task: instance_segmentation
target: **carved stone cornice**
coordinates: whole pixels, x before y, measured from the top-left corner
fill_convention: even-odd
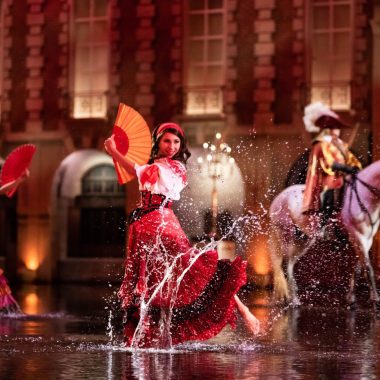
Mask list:
[[[373,7],[373,14],[374,14],[373,18],[370,22],[372,29],[373,35],[375,36],[379,36],[380,34],[380,0],[374,0]]]

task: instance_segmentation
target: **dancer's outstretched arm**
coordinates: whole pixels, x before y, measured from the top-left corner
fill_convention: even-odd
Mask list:
[[[234,298],[236,305],[237,308],[243,319],[248,330],[252,332],[252,333],[256,335],[259,333],[260,327],[260,323],[258,319],[251,313],[247,306],[243,304],[236,294]]]

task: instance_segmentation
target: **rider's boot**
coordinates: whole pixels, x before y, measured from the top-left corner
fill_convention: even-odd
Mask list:
[[[334,212],[334,190],[325,190],[322,195],[322,203],[320,211],[320,219],[319,217],[320,225],[320,231],[319,235],[323,238],[328,240],[334,238],[334,226],[331,218]]]

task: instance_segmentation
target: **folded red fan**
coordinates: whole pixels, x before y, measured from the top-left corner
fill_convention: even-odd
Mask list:
[[[19,179],[26,171],[29,167],[31,163],[33,157],[36,150],[36,146],[32,144],[24,144],[14,149],[7,157],[4,163],[1,171],[0,180],[0,185],[3,186]],[[16,187],[6,193],[7,197],[12,197],[18,188]]]

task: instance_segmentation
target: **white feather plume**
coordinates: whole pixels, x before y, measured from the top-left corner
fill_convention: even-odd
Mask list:
[[[330,116],[339,119],[338,115],[334,112],[326,105],[320,102],[314,102],[305,107],[303,120],[305,127],[306,131],[312,133],[316,133],[320,132],[320,128],[315,125],[316,120],[320,117],[324,115]]]

